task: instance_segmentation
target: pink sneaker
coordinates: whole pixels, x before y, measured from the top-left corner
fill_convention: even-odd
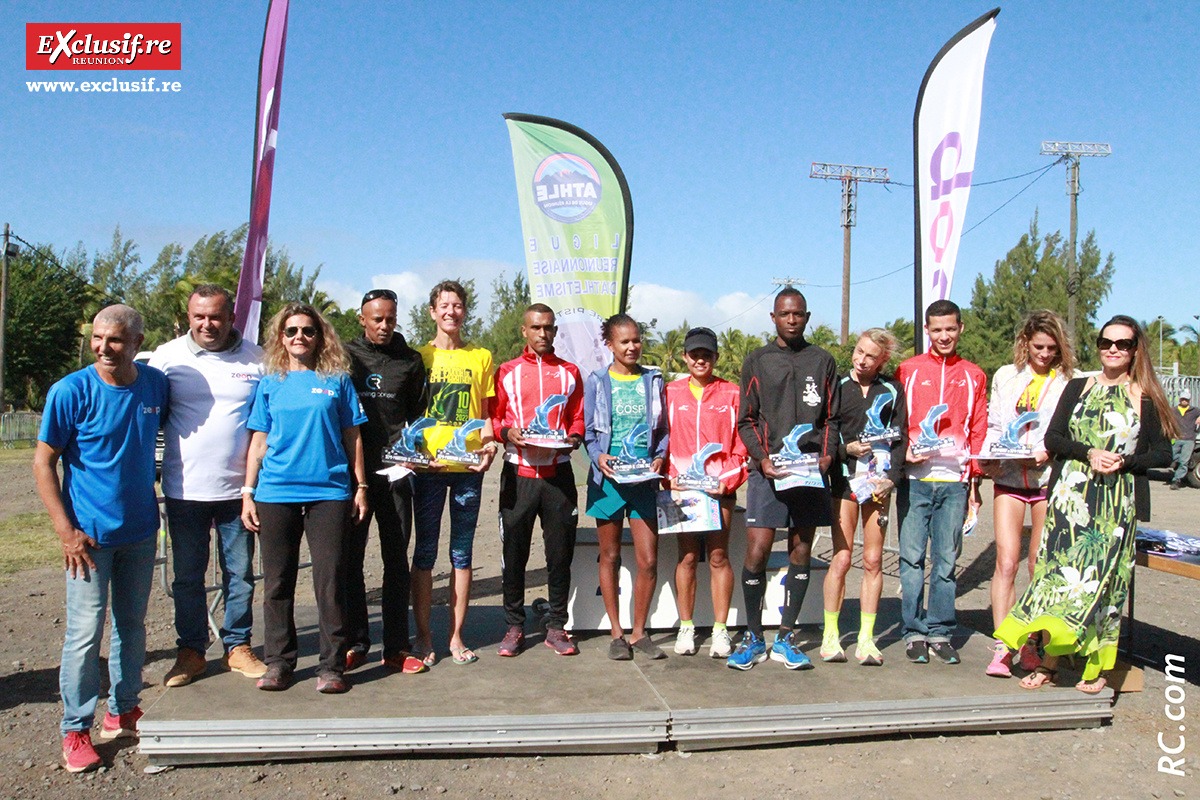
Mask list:
[[[138,721],[144,715],[139,706],[118,716],[106,712],[100,733],[102,739],[130,738],[138,738],[139,734],[138,727]]]
[[[988,676],[1008,678],[1012,677],[1011,669],[1012,663],[1012,655],[1007,646],[1001,641],[995,640],[993,659],[987,667],[985,671]]]
[[[62,761],[64,769],[71,773],[80,773],[93,771],[99,768],[103,763],[94,748],[88,731],[75,731],[67,733],[63,740],[63,754]]]
[[[1021,669],[1028,672],[1032,672],[1042,665],[1042,660],[1038,653],[1037,645],[1037,641],[1031,638],[1022,645],[1019,651],[1019,657],[1018,662]]]

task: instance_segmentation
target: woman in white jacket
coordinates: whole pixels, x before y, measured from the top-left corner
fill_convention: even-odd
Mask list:
[[[1041,310],[1030,313],[1021,325],[1014,344],[1014,363],[1000,368],[993,378],[988,414],[988,433],[983,453],[998,456],[981,462],[981,467],[994,481],[994,528],[996,544],[996,564],[990,591],[994,622],[997,627],[1015,603],[1015,577],[1020,561],[1021,534],[1028,510],[1031,527],[1028,567],[1032,575],[1046,514],[1050,456],[1042,440],[1064,388],[1075,367],[1075,356],[1062,319],[1052,311]],[[997,638],[992,661],[985,670],[990,676],[1010,678],[1013,653]],[[1041,662],[1033,638],[1021,647],[1018,664],[1025,670],[1033,670]]]

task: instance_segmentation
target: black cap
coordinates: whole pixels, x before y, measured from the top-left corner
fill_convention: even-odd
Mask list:
[[[714,353],[718,353],[718,346],[716,334],[711,329],[704,327],[697,327],[689,330],[686,335],[684,343],[684,352],[690,352],[697,349],[705,349]]]

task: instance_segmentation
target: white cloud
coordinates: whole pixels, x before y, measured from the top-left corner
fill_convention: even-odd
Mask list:
[[[629,313],[643,323],[657,318],[656,331],[673,330],[686,320],[690,325],[710,327],[719,332],[731,328],[756,333],[769,327],[768,310],[760,300],[741,291],[722,296],[710,303],[697,293],[649,283],[637,283],[630,287]]]

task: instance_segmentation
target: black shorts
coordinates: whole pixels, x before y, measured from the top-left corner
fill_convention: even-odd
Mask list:
[[[831,526],[832,522],[830,493],[827,488],[801,487],[776,492],[773,482],[765,478],[758,470],[751,470],[748,478],[745,522],[748,527],[772,528],[815,527]]]
[[[829,472],[827,476],[831,497],[837,499],[854,501],[856,499],[851,489],[849,479],[840,471],[840,465],[836,465],[834,469]]]

